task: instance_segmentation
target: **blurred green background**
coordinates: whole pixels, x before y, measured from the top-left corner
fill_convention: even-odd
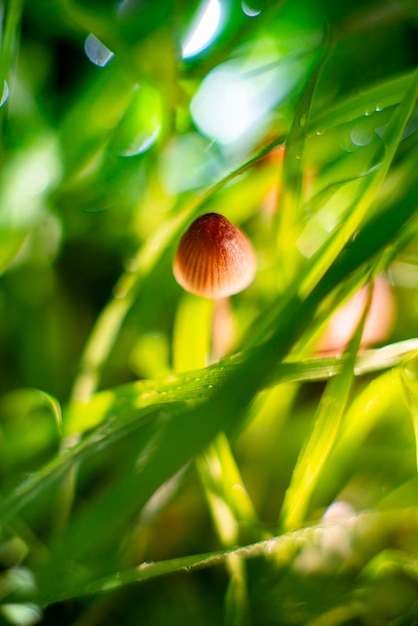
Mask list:
[[[119,1],[11,0],[0,4],[2,29],[0,80],[5,80],[1,110],[0,242],[0,494],[18,499],[26,479],[47,473],[74,442],[61,434],[57,405],[64,408],[64,432],[77,435],[107,416],[109,423],[144,407],[132,400],[133,386],[111,397],[112,409],[100,411],[108,396],[92,393],[147,379],[164,380],[186,356],[206,312],[179,313],[185,297],[170,270],[178,238],[193,216],[210,211],[220,212],[247,232],[256,250],[259,274],[249,289],[233,298],[226,324],[229,341],[218,356],[256,345],[268,338],[268,314],[310,273],[311,263],[364,195],[360,185],[388,162],[388,172],[350,240],[369,218],[400,206],[411,207],[409,225],[362,266],[363,274],[345,277],[317,312],[316,327],[301,328],[292,358],[316,358],[317,331],[336,306],[373,275],[385,270],[386,299],[377,308],[375,326],[389,311],[389,322],[369,343],[377,346],[418,337],[418,241],[415,230],[418,123],[415,95],[398,142],[385,143],[386,132],[407,96],[418,58],[418,8],[414,0],[334,2],[255,0],[125,0]],[[411,362],[410,408],[390,372],[379,377],[373,370],[354,381],[348,416],[363,415],[367,428],[351,438],[349,426],[329,456],[321,484],[314,490],[307,519],[316,524],[327,510],[344,521],[322,540],[312,527],[275,559],[249,558],[245,577],[223,565],[137,583],[106,594],[67,592],[71,600],[60,601],[61,593],[142,563],[222,550],[278,536],[277,521],[298,455],[311,425],[328,375],[314,375],[315,382],[299,384],[308,370],[301,365],[294,380],[250,398],[230,444],[258,518],[240,523],[239,540],[227,547],[215,529],[202,484],[187,457],[161,479],[177,475],[162,502],[135,508],[135,485],[125,489],[134,511],[121,513],[122,526],[102,551],[95,547],[95,531],[82,516],[85,504],[103,496],[117,480],[126,481],[141,460],[135,437],[102,449],[99,437],[77,475],[78,458],[71,459],[58,485],[36,488],[36,497],[10,525],[6,520],[0,529],[0,595],[4,624],[130,625],[179,623],[331,626],[339,624],[418,624],[418,491],[414,429],[415,365]],[[73,563],[65,551],[67,526],[70,547],[83,544]],[[144,451],[161,444],[143,431]],[[240,391],[237,385],[226,392],[226,407]],[[184,410],[180,387],[169,396]]]

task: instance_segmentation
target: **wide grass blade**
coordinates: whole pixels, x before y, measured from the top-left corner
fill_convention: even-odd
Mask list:
[[[167,377],[155,380],[145,380],[127,384],[117,388],[98,392],[85,403],[74,403],[67,414],[65,422],[65,432],[69,435],[83,432],[87,429],[96,426],[116,412],[120,419],[132,412],[157,403],[169,403],[177,401],[207,401],[219,387],[226,382],[227,378],[248,356],[247,351],[221,360],[211,366],[177,374],[171,374]],[[349,358],[347,354],[335,356],[319,356],[299,361],[289,361],[275,365],[265,383],[267,387],[285,383],[300,383],[326,380],[340,373]],[[418,349],[418,339],[413,338],[372,350],[366,350],[357,355],[355,363],[355,374],[359,376],[390,368],[397,364],[409,353]]]
[[[344,98],[341,102],[334,105],[327,109],[316,112],[312,117],[310,121],[311,131],[316,132],[317,129],[330,128],[334,126],[341,125],[359,118],[381,112],[385,108],[397,105],[401,102],[402,96],[408,88],[413,77],[413,73],[409,72],[407,74],[395,77],[372,86],[362,92],[354,94],[353,96]]]
[[[140,583],[150,579],[176,573],[189,574],[193,571],[222,564],[231,556],[249,559],[264,558],[283,567],[290,565],[303,546],[317,545],[318,538],[334,528],[341,528],[341,519],[334,522],[325,520],[311,526],[258,542],[242,546],[232,550],[223,550],[153,562],[144,562],[133,568],[116,572],[105,577],[92,580],[61,589],[57,592],[47,589],[41,591],[35,600],[43,607],[63,600],[112,591],[133,583]],[[418,530],[418,507],[407,510],[391,509],[383,511],[369,511],[351,515],[347,521],[350,533],[354,538],[358,532],[363,533],[367,527],[371,530],[383,524],[386,532],[399,534],[402,528]],[[358,567],[362,567],[361,561]]]

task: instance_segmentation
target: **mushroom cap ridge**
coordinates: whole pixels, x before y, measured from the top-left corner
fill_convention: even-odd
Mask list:
[[[242,231],[232,224],[223,216],[216,213],[210,213],[199,217],[193,222],[181,238],[173,264],[173,273],[178,283],[186,290],[192,293],[209,298],[221,298],[237,293],[249,285],[254,278],[256,267],[255,255],[251,244]]]

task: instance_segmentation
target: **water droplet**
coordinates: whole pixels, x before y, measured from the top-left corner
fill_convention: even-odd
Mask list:
[[[247,16],[252,18],[260,15],[262,11],[262,7],[260,2],[256,2],[253,0],[249,3],[248,3],[243,0],[241,3],[242,10]]]
[[[140,400],[144,402],[150,399],[155,399],[153,398],[158,397],[159,393],[155,390],[147,392],[146,392],[141,395]]]
[[[372,114],[373,112],[374,114],[374,110],[372,111],[366,110],[364,115],[367,117],[371,116]]]
[[[270,540],[266,543],[265,550],[268,554],[273,554],[277,546],[277,544],[276,540]]]
[[[125,265],[126,270],[131,273],[134,273],[138,271],[138,263],[137,259],[131,259],[127,261]]]
[[[308,115],[304,114],[300,117],[299,122],[299,124],[301,128],[305,127],[307,122],[307,116]]]
[[[296,154],[295,157],[298,161],[299,160],[302,158],[300,154]]]
[[[322,129],[317,129],[316,131],[316,135],[319,136],[323,135],[324,134],[324,130]]]
[[[384,107],[379,105],[376,105],[375,111],[378,112],[382,112],[384,109]]]
[[[372,141],[374,136],[373,131],[367,124],[359,124],[353,128],[350,134],[350,138],[353,144],[360,147],[368,145]]]
[[[84,49],[87,56],[92,63],[100,67],[105,67],[110,61],[114,57],[114,53],[109,49],[94,35],[90,33],[85,40]]]
[[[6,103],[9,97],[10,93],[8,82],[5,79],[4,83],[3,90],[0,102],[0,109]]]

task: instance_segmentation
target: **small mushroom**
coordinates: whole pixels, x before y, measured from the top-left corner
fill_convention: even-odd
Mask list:
[[[256,267],[255,255],[252,246],[244,233],[222,216],[216,213],[209,213],[196,219],[182,236],[173,264],[173,273],[178,283],[186,290],[194,294],[215,299],[226,297],[239,292],[249,285],[254,278]]]
[[[363,314],[367,301],[368,296],[367,287],[363,287],[341,306],[337,309],[328,322],[324,332],[316,347],[317,352],[324,352],[337,354],[342,352],[347,346],[357,327]],[[389,284],[382,274],[375,279],[370,307],[366,319],[360,344],[361,349],[385,340],[392,330],[395,314],[395,299]]]

